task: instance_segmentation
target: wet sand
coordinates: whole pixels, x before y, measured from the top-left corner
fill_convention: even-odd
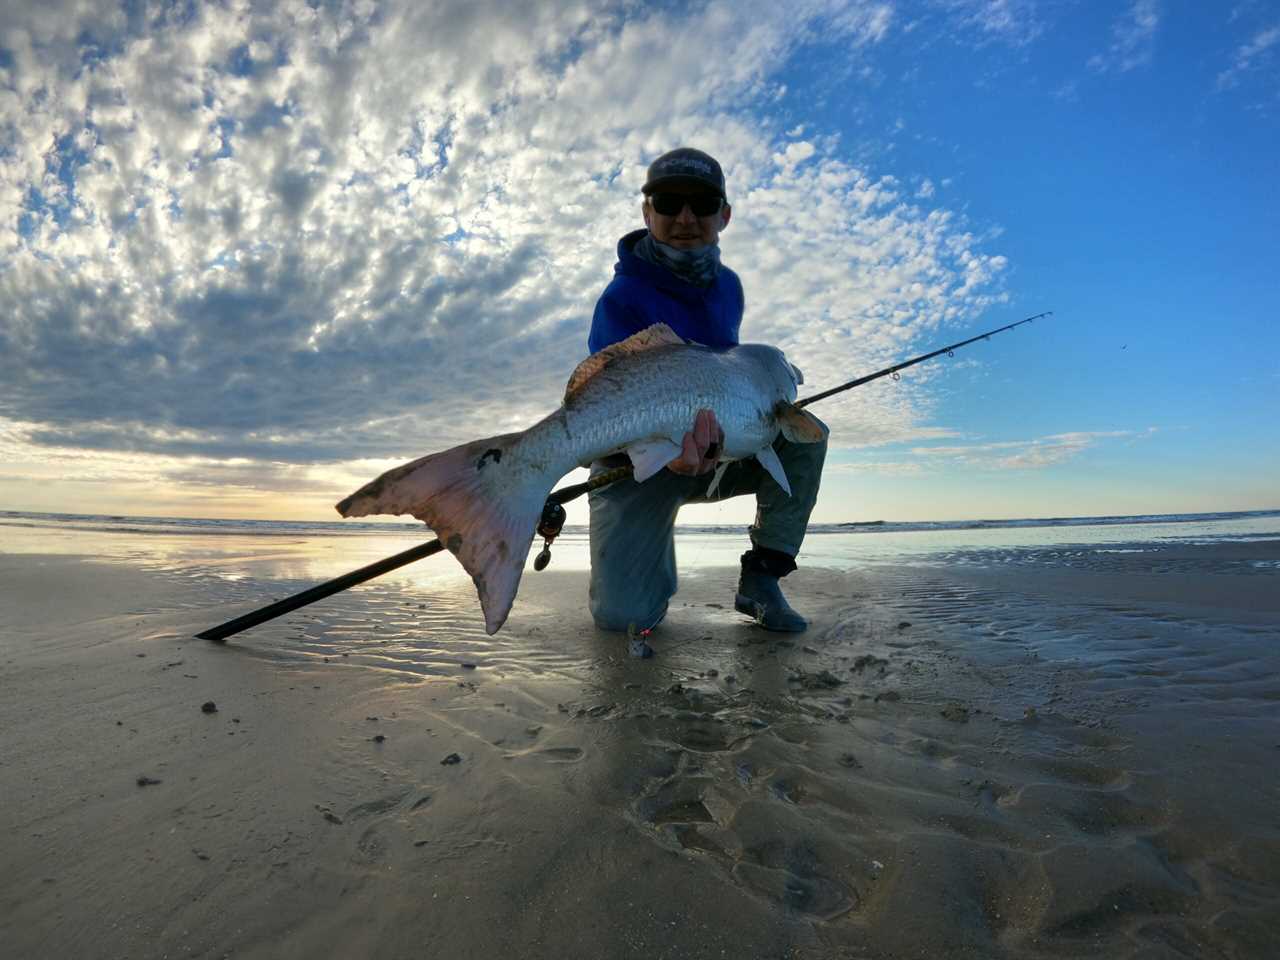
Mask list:
[[[430,594],[405,583],[372,583],[216,646],[190,634],[286,592],[276,584],[189,577],[69,557],[0,555],[0,861],[0,952],[6,957],[885,957],[1270,957],[1280,938],[1280,543],[1183,547],[1093,570],[1031,560],[1002,567],[885,567],[848,573],[802,568],[785,586],[814,625],[802,636],[764,634],[731,611],[732,570],[688,573],[649,662],[628,658],[625,641],[590,626],[582,572],[529,574],[508,627],[486,638],[469,586],[455,582]],[[1217,575],[1224,553],[1244,572]]]

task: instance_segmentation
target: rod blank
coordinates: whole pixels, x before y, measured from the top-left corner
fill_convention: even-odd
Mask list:
[[[438,538],[361,568],[196,634],[197,638],[221,642],[231,636],[406,565],[442,551],[445,547]],[[575,499],[583,494],[621,479],[632,472],[628,466],[602,472],[584,482],[566,487],[551,493],[548,499],[561,504]]]

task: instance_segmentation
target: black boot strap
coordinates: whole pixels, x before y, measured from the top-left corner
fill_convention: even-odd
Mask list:
[[[780,578],[784,577],[797,568],[794,557],[784,552],[754,545],[740,557],[743,572],[761,573]]]

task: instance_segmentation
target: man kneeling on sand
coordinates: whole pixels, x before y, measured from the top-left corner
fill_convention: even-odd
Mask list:
[[[646,228],[620,238],[615,275],[596,304],[588,344],[593,354],[654,324],[664,323],[685,339],[714,348],[736,346],[744,308],[743,290],[737,274],[720,263],[719,234],[730,223],[731,213],[720,163],[699,149],[679,148],[660,156],[648,168],[641,209]],[[682,454],[642,484],[629,478],[590,493],[590,608],[597,625],[608,630],[648,629],[660,622],[677,587],[673,528],[679,508],[686,503],[709,502],[706,493],[723,438],[713,410],[702,410],[683,439]],[[754,459],[728,463],[713,499],[749,494],[756,496],[757,515],[749,530],[751,547],[743,556],[734,607],[771,631],[802,632],[807,621],[789,606],[777,582],[793,570],[819,487],[827,443],[790,443],[780,436],[773,445],[792,487],[790,497]],[[621,455],[593,464],[593,474],[628,461]]]

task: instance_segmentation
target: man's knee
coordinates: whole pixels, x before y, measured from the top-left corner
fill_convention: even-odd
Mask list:
[[[828,445],[829,429],[825,423],[815,418],[823,428],[823,435],[821,439],[813,442],[804,442],[781,440],[778,447],[785,448],[787,455],[799,462],[820,466],[824,463]],[[780,459],[785,459],[782,448],[779,450]]]
[[[624,632],[633,626],[637,630],[650,629],[663,619],[667,611],[669,596],[656,603],[626,602],[626,598],[613,598],[613,602],[603,602],[593,595],[590,600],[590,609],[596,627],[602,630]]]
[[[793,493],[799,490],[814,489],[819,485],[827,451],[827,440],[825,436],[819,441],[804,443],[781,440],[776,446],[776,452],[793,489]]]

